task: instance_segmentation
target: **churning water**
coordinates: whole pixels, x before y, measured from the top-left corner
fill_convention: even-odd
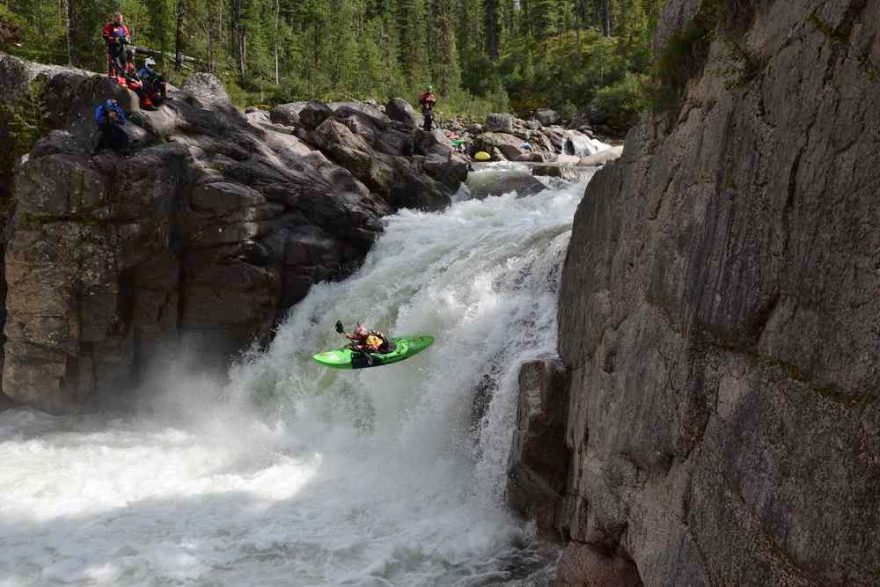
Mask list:
[[[517,369],[524,360],[555,354],[556,289],[574,212],[583,192],[583,184],[553,188],[531,198],[502,197],[458,202],[442,213],[401,212],[387,220],[387,229],[356,276],[342,282],[317,286],[290,316],[267,351],[243,358],[221,385],[184,367],[165,367],[155,376],[148,399],[131,416],[53,417],[22,409],[0,413],[0,585],[51,584],[180,585],[440,585],[535,584],[547,579],[556,552],[533,539],[529,528],[506,511],[503,493],[515,414]],[[356,320],[397,335],[432,333],[437,343],[415,358],[393,366],[350,372],[329,371],[311,362],[310,354],[343,344],[332,326],[340,318],[350,329]]]

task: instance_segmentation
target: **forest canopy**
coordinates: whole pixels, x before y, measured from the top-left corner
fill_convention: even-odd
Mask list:
[[[663,0],[0,0],[0,49],[41,62],[68,63],[102,72],[107,67],[101,28],[117,10],[124,13],[136,46],[156,51],[160,66],[175,81],[194,71],[212,71],[225,81],[234,99],[242,104],[272,104],[304,99],[384,99],[395,94],[412,99],[429,82],[441,96],[440,114],[481,115],[491,110],[514,110],[524,115],[540,107],[552,107],[568,117],[601,109],[615,126],[626,127],[644,104],[644,86],[652,65],[651,38]]]

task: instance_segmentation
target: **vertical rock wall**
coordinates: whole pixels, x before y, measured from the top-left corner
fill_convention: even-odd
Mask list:
[[[631,130],[622,159],[596,174],[578,210],[563,277],[559,315],[559,350],[571,377],[566,447],[573,454],[560,527],[572,540],[560,569],[560,582],[592,584],[588,570],[601,567],[608,584],[642,581],[649,585],[750,584],[880,584],[880,162],[880,2],[863,0],[718,2],[670,0],[659,35],[669,81],[680,83],[678,102]]]

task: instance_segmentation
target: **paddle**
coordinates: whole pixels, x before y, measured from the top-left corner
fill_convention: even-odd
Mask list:
[[[344,327],[341,321],[337,320],[335,327],[337,333],[344,334],[345,332]]]

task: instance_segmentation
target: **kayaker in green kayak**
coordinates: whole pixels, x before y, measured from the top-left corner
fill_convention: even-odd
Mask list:
[[[345,347],[316,354],[312,357],[316,362],[324,366],[335,369],[360,369],[388,365],[403,361],[423,351],[432,345],[434,341],[433,336],[428,335],[406,336],[390,338],[377,331],[371,331],[364,325],[358,324],[353,334],[346,334],[344,327],[341,322],[337,322],[336,327],[337,332],[346,336],[351,341]]]
[[[383,332],[369,330],[366,326],[358,322],[353,334],[349,334],[345,333],[343,325],[340,320],[336,322],[336,331],[344,336],[351,341],[349,346],[353,350],[365,353],[385,353],[390,352],[394,349],[389,339]]]

